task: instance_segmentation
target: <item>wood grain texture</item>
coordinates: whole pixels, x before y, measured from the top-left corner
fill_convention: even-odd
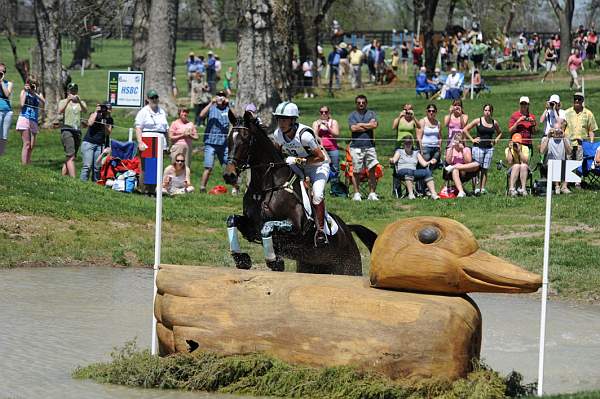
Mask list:
[[[162,265],[157,278],[158,294],[154,310],[158,321],[159,346],[162,355],[189,351],[189,341],[195,341],[201,349],[212,350],[225,354],[264,352],[291,363],[316,366],[353,365],[363,369],[380,372],[394,379],[408,376],[458,378],[470,371],[471,359],[479,357],[481,337],[481,318],[478,308],[468,297],[415,294],[370,288],[367,280],[359,277],[287,273],[192,266]]]

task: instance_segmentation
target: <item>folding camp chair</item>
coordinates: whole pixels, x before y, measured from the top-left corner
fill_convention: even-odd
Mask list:
[[[352,178],[354,171],[352,163],[352,159],[349,145],[346,149],[346,156],[345,160],[340,163],[340,170],[344,171],[345,184],[349,187],[353,186],[352,185]],[[360,193],[364,196],[368,195],[370,190],[368,185],[369,173],[368,169],[365,166],[360,172],[359,176],[359,180],[358,184]],[[375,168],[375,175],[377,183],[383,176],[383,167],[379,163]]]
[[[596,142],[582,141],[583,159],[582,164],[576,171],[577,174],[582,177],[582,185],[587,188],[592,187],[600,187],[600,169],[596,168],[593,168],[595,155],[600,147],[600,142]]]

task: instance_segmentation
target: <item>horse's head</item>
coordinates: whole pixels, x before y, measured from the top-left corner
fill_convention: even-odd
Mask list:
[[[256,124],[256,120],[249,111],[245,113],[243,118],[237,118],[230,110],[229,115],[229,120],[233,127],[228,137],[228,161],[223,176],[226,183],[232,185],[236,183],[239,174],[245,167],[249,166],[250,159],[250,148],[252,140],[252,130]]]

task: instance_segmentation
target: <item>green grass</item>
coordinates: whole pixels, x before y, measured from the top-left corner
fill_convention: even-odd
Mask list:
[[[59,171],[64,156],[58,133],[53,130],[40,132],[31,167],[23,167],[19,164],[21,140],[12,129],[6,155],[0,158],[0,239],[1,267],[11,267],[27,264],[99,264],[148,265],[153,262],[153,243],[154,199],[145,196],[120,194],[95,185],[61,177]],[[350,223],[358,223],[380,232],[388,224],[400,218],[428,215],[451,217],[463,223],[472,230],[484,249],[536,272],[541,272],[545,202],[543,198],[509,198],[504,195],[505,172],[490,170],[489,194],[482,198],[437,201],[421,200],[397,200],[390,197],[391,171],[387,169],[378,189],[382,199],[379,203],[366,202],[358,203],[338,198],[327,198],[327,207]],[[553,228],[550,270],[551,288],[561,297],[597,300],[600,296],[600,278],[596,268],[600,257],[600,209],[598,192],[585,190],[553,198]],[[225,231],[225,219],[229,214],[241,212],[241,198],[196,193],[185,197],[164,200],[162,262],[181,264],[207,264],[232,267]],[[483,103],[494,104],[496,117],[505,132],[510,113],[516,109],[519,96],[528,95],[531,99],[533,112],[538,116],[549,94],[559,93],[567,107],[570,99],[567,76],[562,76],[555,84],[541,85],[538,80],[504,80],[493,85],[492,94],[465,103],[466,112],[472,117],[480,116]],[[405,102],[413,102],[418,117],[423,117],[427,100],[415,97],[413,86],[405,78],[395,87],[368,87],[362,91],[369,97],[369,107],[377,112],[380,124],[376,132],[378,138],[394,139],[390,124]],[[90,103],[105,98],[107,69],[127,68],[130,50],[128,41],[108,40],[92,56],[102,69],[86,71],[84,78],[72,70],[74,80],[79,83],[81,96]],[[323,95],[314,99],[297,99],[301,112],[301,121],[307,123],[316,118],[319,104],[328,104],[342,127],[342,136],[348,138],[347,116],[354,109],[353,98],[359,92],[348,89],[330,98]],[[587,104],[600,118],[600,82],[597,75],[589,75],[586,81]],[[115,110],[116,139],[125,139],[134,119],[131,111]],[[181,87],[184,80],[183,61],[188,51],[205,52],[192,42],[179,42],[177,76]],[[192,167],[192,183],[198,187],[202,166],[202,153],[194,156]],[[384,165],[393,151],[393,141],[388,141],[377,145],[380,160]],[[234,64],[235,45],[229,42],[221,52],[225,64]],[[243,242],[242,247],[248,250],[256,263],[262,263],[262,248]],[[216,167],[208,186],[222,184],[220,167]],[[441,117],[449,107],[449,101],[436,101]],[[369,267],[369,252],[361,245],[365,273]],[[19,39],[21,55],[31,44],[31,39]],[[0,40],[0,53],[9,54],[6,42]],[[436,171],[436,188],[442,187],[440,173]],[[501,145],[496,152],[494,161],[501,159]],[[65,62],[70,61],[70,54],[65,54]],[[9,77],[15,79],[15,73],[9,71]],[[286,267],[293,270],[292,261]]]

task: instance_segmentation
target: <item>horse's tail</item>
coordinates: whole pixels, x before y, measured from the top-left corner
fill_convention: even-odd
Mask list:
[[[348,226],[351,231],[355,233],[358,237],[369,250],[371,253],[375,242],[378,236],[377,233],[371,230],[364,226],[356,224],[349,224]]]

